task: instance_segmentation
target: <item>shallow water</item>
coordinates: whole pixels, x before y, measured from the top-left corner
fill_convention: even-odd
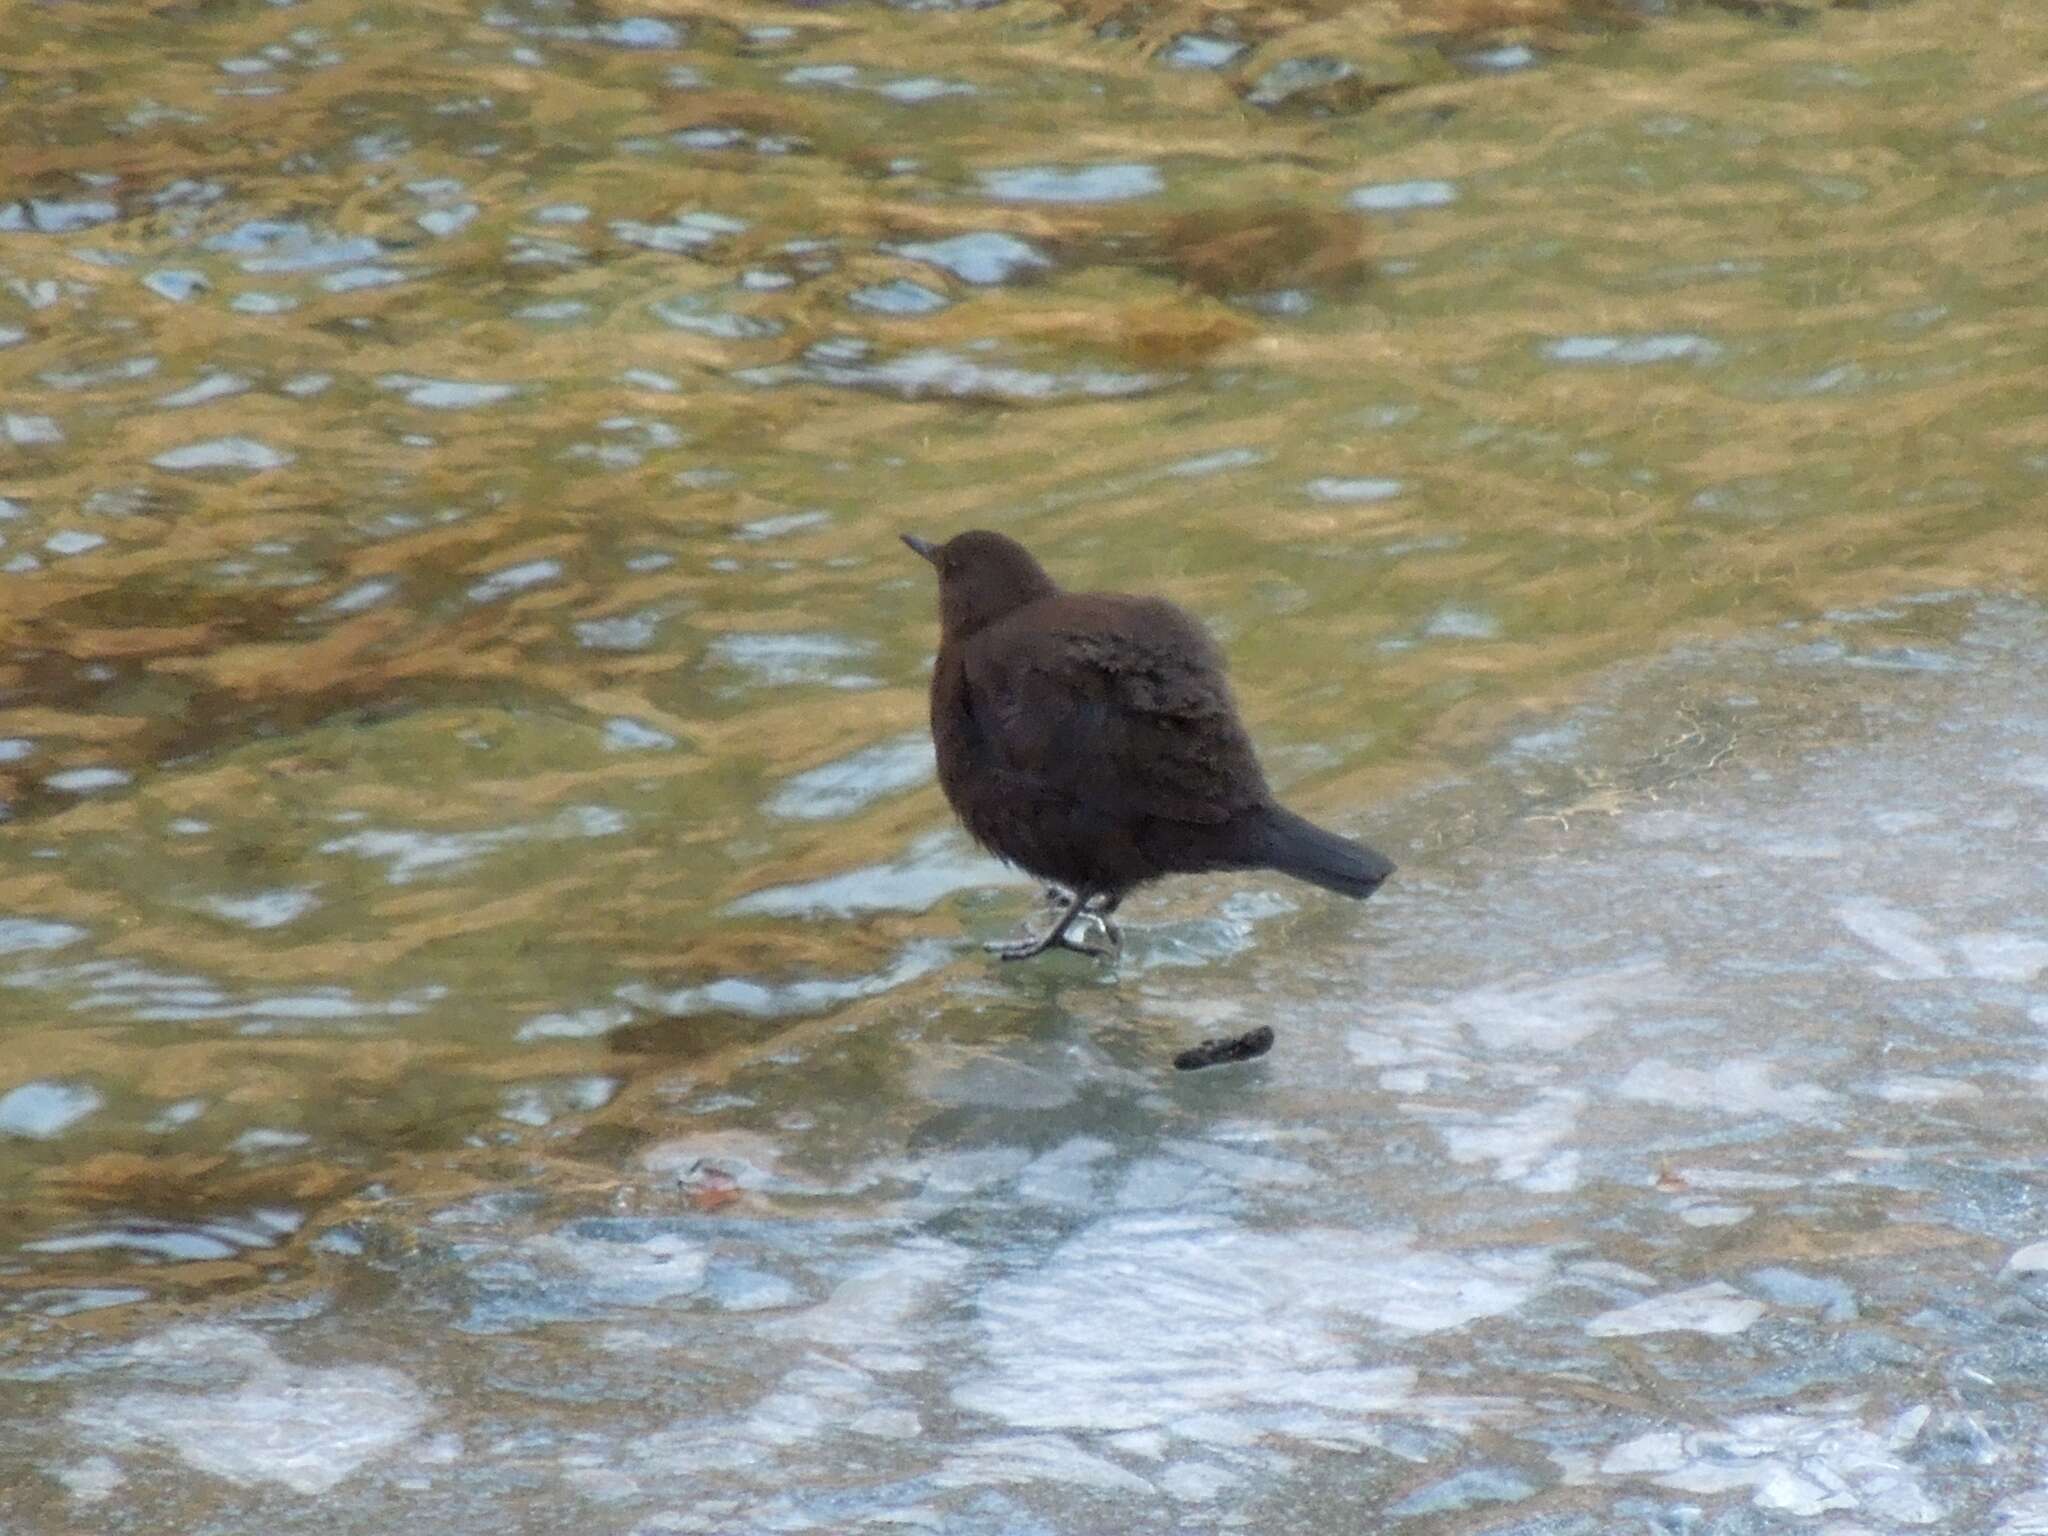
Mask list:
[[[1997,6],[1722,10],[1471,32],[1420,6],[1304,20],[1020,8],[689,12],[308,2],[127,15],[39,6],[0,87],[13,182],[0,206],[0,1033],[0,1357],[15,1427],[0,1452],[27,1529],[201,1529],[498,1517],[510,1501],[623,1529],[1194,1529],[1411,1519],[1479,1530],[2033,1528],[2048,1512],[2030,1430],[2045,927],[2039,865],[2047,420],[2038,406],[2048,17]],[[1124,965],[992,971],[976,953],[1036,900],[946,826],[920,728],[932,594],[894,532],[1017,531],[1069,582],[1170,592],[1219,631],[1266,759],[1293,802],[1390,849],[1403,875],[1364,909],[1255,880],[1186,882],[1134,902]],[[1175,1048],[1264,1021],[1281,1040],[1261,1064],[1176,1077]]]

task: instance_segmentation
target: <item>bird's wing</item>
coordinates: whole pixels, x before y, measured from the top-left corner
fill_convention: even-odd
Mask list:
[[[966,657],[966,684],[991,757],[1034,789],[1098,808],[1113,819],[1141,816],[1201,824],[1219,824],[1264,799],[1265,785],[1249,740],[1242,729],[1214,646],[1194,622],[1163,601],[1105,599],[1029,625],[1003,626],[978,638]]]

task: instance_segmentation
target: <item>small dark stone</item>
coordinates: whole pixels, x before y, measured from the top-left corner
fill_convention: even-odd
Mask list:
[[[1255,1059],[1269,1051],[1274,1043],[1275,1033],[1270,1026],[1261,1026],[1236,1036],[1212,1039],[1178,1053],[1174,1059],[1175,1069],[1183,1071],[1193,1071],[1216,1065]]]

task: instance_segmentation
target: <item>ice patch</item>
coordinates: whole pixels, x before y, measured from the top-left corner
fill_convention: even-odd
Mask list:
[[[1955,946],[1970,973],[1982,979],[2018,983],[2033,983],[2048,967],[2048,941],[2006,932],[1981,932],[1961,935],[1955,941]]]
[[[1696,1228],[1710,1228],[1737,1225],[1755,1213],[1752,1206],[1709,1202],[1696,1202],[1681,1205],[1678,1211],[1679,1218],[1685,1225]]]
[[[1476,1123],[1458,1123],[1447,1115],[1425,1110],[1410,1110],[1430,1118],[1455,1163],[1494,1162],[1495,1176],[1537,1193],[1560,1193],[1578,1187],[1581,1155],[1575,1150],[1553,1154],[1553,1149],[1574,1132],[1587,1095],[1579,1090],[1551,1088],[1502,1117]]]
[[[1612,1023],[1620,1012],[1656,1001],[1664,971],[1658,962],[1640,961],[1610,970],[1557,980],[1485,984],[1457,994],[1443,1003],[1397,1016],[1383,1024],[1354,1032],[1348,1040],[1359,1059],[1377,1062],[1382,1036],[1390,1032],[1415,1038],[1443,1047],[1461,1047],[1467,1034],[1486,1052],[1524,1049],[1548,1052],[1566,1051]]]
[[[1776,1084],[1772,1064],[1760,1058],[1738,1058],[1707,1069],[1678,1067],[1656,1057],[1636,1063],[1616,1086],[1615,1092],[1624,1099],[1698,1112],[1714,1111],[1739,1115],[1769,1115],[1795,1120],[1824,1119],[1840,1101],[1836,1094],[1812,1084]]]
[[[1417,1250],[1403,1233],[1315,1229],[1283,1233],[1246,1230],[1220,1218],[1143,1214],[1101,1221],[1059,1247],[1040,1268],[986,1287],[976,1310],[989,1369],[955,1389],[956,1402],[1023,1428],[1101,1432],[1166,1426],[1201,1439],[1220,1433],[1213,1420],[1250,1416],[1228,1432],[1257,1436],[1260,1415],[1302,1408],[1346,1419],[1401,1407],[1412,1395],[1416,1375],[1408,1367],[1373,1364],[1358,1330],[1361,1321],[1400,1335],[1438,1332],[1515,1310],[1551,1281],[1551,1260],[1536,1249],[1463,1255]]]
[[[1586,1324],[1586,1332],[1595,1337],[1628,1337],[1671,1332],[1693,1332],[1716,1336],[1732,1335],[1746,1330],[1762,1317],[1766,1309],[1763,1303],[1741,1295],[1723,1281],[1651,1298],[1597,1315]]]
[[[411,1439],[429,1416],[428,1402],[407,1376],[388,1366],[345,1365],[322,1368],[295,1365],[280,1357],[262,1335],[245,1327],[189,1324],[136,1344],[132,1354],[139,1363],[216,1377],[240,1376],[238,1386],[186,1392],[137,1392],[74,1408],[66,1417],[83,1435],[117,1453],[161,1445],[202,1471],[241,1485],[275,1483],[301,1495],[325,1494],[363,1467]]]
[[[1063,1488],[1136,1494],[1149,1499],[1158,1496],[1154,1484],[1102,1457],[1088,1453],[1063,1436],[1016,1436],[987,1439],[950,1458],[932,1477],[940,1487],[982,1487],[994,1484],[1048,1482]]]
[[[847,1352],[865,1369],[893,1374],[919,1369],[925,1361],[916,1350],[926,1342],[913,1324],[936,1304],[939,1294],[962,1274],[971,1260],[967,1249],[937,1239],[913,1238],[902,1242],[886,1255],[864,1265],[838,1284],[824,1302],[768,1326],[775,1332]]]
[[[1073,1101],[1080,1089],[1078,1064],[1063,1053],[1037,1053],[1037,1060],[952,1049],[942,1049],[921,1058],[912,1071],[913,1085],[921,1097],[944,1105],[976,1105],[1006,1110],[1053,1109]]]
[[[1974,1100],[1982,1098],[1982,1090],[1970,1083],[1918,1074],[1895,1074],[1879,1080],[1870,1091],[1887,1103],[1906,1105],[1927,1105],[1956,1100]]]
[[[1949,975],[1949,968],[1941,955],[1927,939],[1928,923],[1922,918],[1875,898],[1856,898],[1836,906],[1836,918],[1856,937],[1894,963],[1889,966],[1874,967],[1876,974],[1887,979],[1938,979]]]
[[[572,1230],[534,1238],[520,1246],[519,1255],[545,1271],[567,1272],[578,1294],[597,1306],[654,1307],[703,1289],[709,1260],[704,1247],[675,1234],[658,1233],[637,1239],[637,1233],[617,1237]]]
[[[1757,1508],[1808,1520],[1832,1513],[1858,1514],[1903,1525],[1931,1525],[1945,1512],[1921,1487],[1919,1472],[1900,1456],[1916,1440],[1931,1414],[1926,1405],[1907,1409],[1877,1431],[1863,1427],[1859,1414],[1861,1399],[1848,1399],[1808,1413],[1758,1413],[1735,1418],[1725,1430],[1655,1431],[1628,1440],[1610,1450],[1597,1465],[1600,1474],[1644,1477],[1664,1487],[1704,1495],[1746,1490]]]
[[[76,1502],[83,1504],[97,1503],[110,1495],[126,1481],[125,1475],[111,1458],[104,1456],[90,1456],[76,1463],[48,1468],[50,1475],[63,1486]]]
[[[1085,1209],[1097,1198],[1098,1167],[1115,1149],[1110,1142],[1094,1136],[1075,1136],[1033,1160],[1017,1177],[1015,1188],[1020,1199],[1034,1204]],[[2044,1253],[2048,1253],[2048,1244],[2043,1244]]]

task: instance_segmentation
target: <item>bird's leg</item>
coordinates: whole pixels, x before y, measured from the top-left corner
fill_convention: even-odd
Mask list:
[[[1083,913],[1092,894],[1083,888],[1067,899],[1063,911],[1047,932],[1035,940],[1011,944],[991,943],[985,947],[1006,961],[1020,960],[1033,957],[1053,948],[1063,948],[1095,958],[1106,958],[1111,952],[1069,937],[1068,930]]]
[[[1111,945],[1120,950],[1122,942],[1121,927],[1111,920],[1111,915],[1121,903],[1122,895],[1105,894],[1087,896],[1077,916],[1078,921],[1091,924],[1100,930]],[[1047,884],[1043,890],[1043,899],[1046,906],[1055,909],[1063,909],[1071,899],[1070,893],[1061,886]],[[1061,947],[1074,947],[1063,942]]]
[[[1122,943],[1121,927],[1113,919],[1112,915],[1120,905],[1123,896],[1117,892],[1103,895],[1088,911],[1111,944],[1120,951]]]
[[[1086,910],[1092,914],[1106,915],[1115,911],[1123,898],[1119,895],[1093,893],[1088,896],[1085,904]],[[1073,895],[1067,887],[1049,883],[1043,886],[1042,899],[1045,905],[1056,908],[1063,908]]]

